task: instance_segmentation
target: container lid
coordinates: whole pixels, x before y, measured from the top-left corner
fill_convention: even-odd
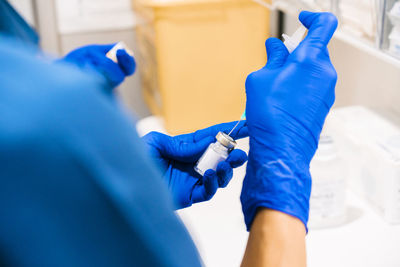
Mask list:
[[[234,139],[225,133],[223,132],[219,132],[216,137],[217,141],[230,150],[233,150],[236,146],[237,144]]]

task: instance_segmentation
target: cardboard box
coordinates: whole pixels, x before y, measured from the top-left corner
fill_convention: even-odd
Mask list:
[[[249,0],[188,0],[176,1],[160,0],[156,1],[136,0],[133,5],[143,22],[137,28],[137,36],[139,49],[136,53],[138,64],[138,69],[141,74],[145,99],[152,112],[163,117],[167,131],[172,134],[177,134],[194,131],[215,124],[239,119],[245,108],[245,81],[248,74],[264,66],[266,62],[265,41],[269,36],[269,11]]]

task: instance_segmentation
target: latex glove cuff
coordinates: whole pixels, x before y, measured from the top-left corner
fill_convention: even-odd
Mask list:
[[[242,193],[240,197],[247,230],[250,231],[251,225],[256,215],[258,209],[263,207],[280,211],[295,217],[301,220],[307,229],[307,225],[309,212],[309,199],[311,191],[311,178],[308,165],[303,163],[302,158],[295,158],[288,160],[270,155],[266,158],[255,157],[250,149],[248,165],[245,180],[244,178]]]

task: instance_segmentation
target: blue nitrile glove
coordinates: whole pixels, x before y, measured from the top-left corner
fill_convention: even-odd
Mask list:
[[[174,199],[177,209],[188,207],[195,203],[205,201],[211,199],[219,187],[226,187],[233,175],[233,169],[242,165],[247,161],[247,156],[245,152],[239,149],[235,149],[231,152],[226,161],[219,163],[216,172],[212,170],[207,170],[203,177],[194,170],[195,164],[211,143],[216,142],[216,136],[219,131],[227,133],[232,129],[236,122],[224,123],[191,133],[172,137],[158,132],[151,132],[143,137],[144,141],[148,144],[150,150],[150,154],[160,166],[165,176],[163,176]],[[235,139],[242,138],[248,136],[247,126],[242,121],[231,135]]]
[[[113,48],[115,44],[109,44],[107,45],[91,45],[82,47],[72,51],[64,57],[63,61],[72,63],[85,70],[95,71],[98,72],[106,78],[112,88],[116,87],[124,81],[125,77],[133,74],[136,66],[134,58],[128,54],[125,50],[118,50],[117,53],[118,64],[106,57],[107,52]]]
[[[310,162],[317,148],[320,134],[326,117],[335,99],[336,72],[330,61],[327,46],[337,27],[337,18],[330,13],[321,13],[301,12],[299,19],[309,30],[308,34],[295,51],[290,55],[282,42],[275,38],[271,38],[266,41],[266,48],[268,56],[268,61],[265,67],[249,75],[246,82],[247,103],[246,107],[248,128],[250,139],[249,161],[241,195],[241,200],[246,224],[249,231],[258,208],[263,207],[280,211],[296,217],[302,221],[307,228],[311,187],[311,178],[309,170]]]

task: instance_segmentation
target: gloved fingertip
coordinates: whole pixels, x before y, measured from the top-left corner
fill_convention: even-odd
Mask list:
[[[267,54],[267,58],[268,58],[267,62],[266,67],[271,68],[275,68],[280,67],[285,63],[289,53],[286,47],[281,40],[271,37],[273,38],[268,38],[265,43]]]
[[[135,70],[136,66],[136,63],[133,57],[127,53],[127,51],[123,49],[119,49],[116,54],[117,54],[118,63],[121,68],[125,74],[126,75],[128,76],[133,74]]]
[[[265,46],[267,49],[271,48],[275,46],[281,46],[279,45],[283,42],[279,39],[274,37],[272,37],[268,38],[265,42]]]
[[[338,24],[338,20],[336,16],[333,13],[329,12],[319,12],[301,11],[299,15],[299,19],[306,28],[310,28],[312,24],[316,23],[317,22],[323,22],[322,24],[332,25],[336,25]]]
[[[324,48],[328,44],[337,28],[338,24],[338,20],[336,16],[332,13],[328,12],[314,12],[304,11],[299,14],[299,19],[305,27],[309,29],[309,31],[304,41],[302,42],[306,44],[310,42],[320,48]]]
[[[233,132],[229,135],[235,139],[241,139],[247,137],[248,137],[248,130],[246,122],[246,120],[242,120],[236,127]],[[236,123],[238,122],[234,122],[235,123],[234,125],[238,124]],[[228,132],[230,131],[229,129]]]
[[[298,17],[300,22],[302,22],[302,23],[305,27],[309,28],[310,24],[310,18],[316,14],[316,13],[308,11],[302,11],[299,13],[299,17]]]
[[[203,177],[203,182],[205,190],[206,196],[204,196],[206,200],[208,200],[212,198],[216,192],[218,188],[218,179],[215,171],[214,171],[210,169],[206,171]]]
[[[236,139],[240,139],[244,138],[249,137],[248,126],[247,128],[247,123],[245,120],[244,122],[241,126],[237,131],[238,132],[235,132],[231,135]]]
[[[236,149],[231,152],[226,161],[227,162],[229,163],[232,168],[236,168],[241,166],[247,161],[248,157],[246,153],[242,150],[240,149]]]
[[[124,49],[118,49],[116,53],[117,57],[120,57],[122,59],[127,58],[125,59],[129,59],[134,58]]]
[[[233,175],[233,170],[231,166],[228,162],[224,161],[219,163],[216,170],[216,174],[218,178],[218,183],[219,187],[223,188],[227,186],[230,180],[232,179]]]

